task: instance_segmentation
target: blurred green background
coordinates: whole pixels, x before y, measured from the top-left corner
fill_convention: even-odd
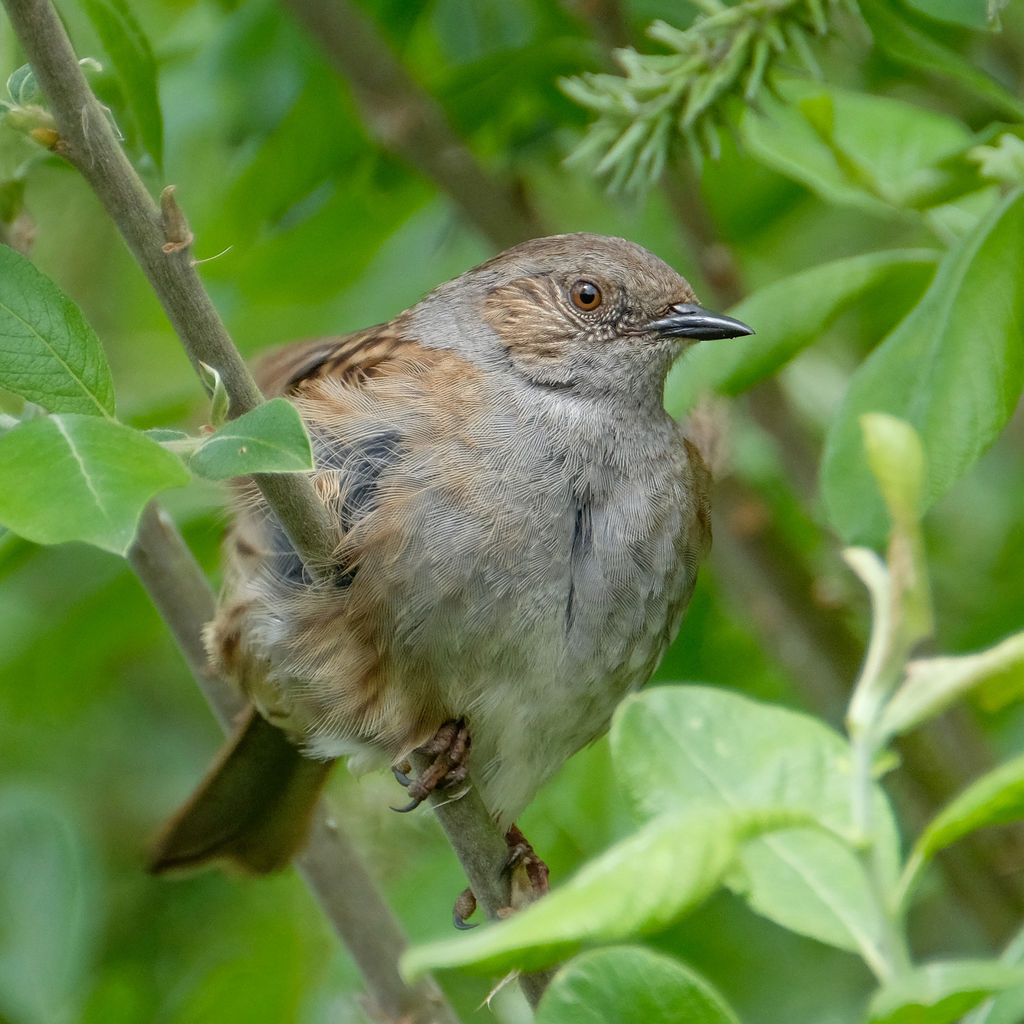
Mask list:
[[[142,869],[146,839],[196,782],[221,738],[171,640],[124,563],[80,544],[41,550],[8,535],[0,546],[0,1023],[45,1024],[68,1022],[363,1021],[358,976],[294,873],[256,882],[208,874],[172,883],[150,879]],[[379,143],[346,83],[287,8],[266,0],[139,2],[132,7],[155,52],[164,129],[163,170],[158,170],[110,72],[92,76],[154,191],[171,182],[194,230],[203,279],[244,354],[287,340],[343,332],[389,319],[428,291],[501,247],[465,206],[436,185],[414,153],[397,156]],[[582,230],[630,236],[687,275],[705,304],[724,308],[753,289],[832,258],[891,247],[940,247],[957,229],[957,207],[926,215],[827,195],[800,167],[801,144],[768,121],[762,148],[723,132],[721,159],[671,165],[664,185],[639,198],[609,195],[589,166],[564,163],[591,118],[558,87],[560,77],[611,69],[609,46],[636,42],[655,17],[685,28],[697,7],[665,0],[428,0],[361,3],[378,45],[399,56],[420,95],[433,97],[495,188],[495,202],[548,232]],[[681,633],[657,678],[711,682],[816,712],[838,725],[865,640],[866,600],[843,565],[816,489],[823,434],[852,370],[918,297],[926,281],[903,275],[871,292],[775,378],[711,411],[719,437],[716,547]],[[204,421],[204,397],[151,292],[84,183],[52,157],[27,172],[21,234],[35,263],[79,303],[108,348],[124,422],[194,429]],[[929,514],[926,524],[941,650],[964,651],[996,641],[1024,620],[1024,419],[1018,414],[998,442]],[[871,979],[857,959],[782,931],[724,895],[655,941],[717,982],[748,1024],[837,1024],[858,1019]],[[355,780],[339,769],[331,795],[414,941],[448,934],[450,904],[463,885],[458,865],[429,814],[395,816],[396,787],[389,775]],[[1024,908],[1020,837],[1012,832],[982,838],[945,861],[916,917],[920,951],[985,952],[1007,935]],[[992,760],[1022,747],[1022,717],[1016,711],[980,705],[960,710],[908,745],[892,788],[908,830]],[[575,758],[539,796],[520,823],[558,880],[630,829],[601,741]],[[993,110],[952,84],[889,61],[848,11],[814,50],[829,85],[899,99],[917,107],[924,134],[874,140],[901,153],[926,137],[929,110],[976,131],[994,119]],[[1020,95],[1024,21],[1018,4],[1002,12],[1002,33],[941,26],[943,41]],[[226,492],[199,482],[165,501],[215,582]],[[80,55],[108,59],[86,11],[69,0],[59,6]],[[442,982],[468,1020],[487,1019],[486,982],[449,977]],[[23,63],[8,25],[0,19],[0,74]],[[5,174],[24,154],[0,134]],[[498,1000],[499,1019],[519,1020],[518,1001]]]

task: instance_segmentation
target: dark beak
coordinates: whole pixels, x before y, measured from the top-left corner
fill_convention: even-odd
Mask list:
[[[678,303],[670,306],[668,315],[649,324],[648,328],[668,337],[681,337],[695,340],[722,339],[755,334],[752,328],[740,321],[724,315],[711,312],[694,303]]]

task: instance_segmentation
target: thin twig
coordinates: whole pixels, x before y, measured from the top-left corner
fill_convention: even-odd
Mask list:
[[[316,811],[310,841],[295,863],[313,894],[354,957],[377,1009],[387,1016],[383,1019],[418,1024],[457,1024],[457,1017],[431,980],[410,987],[401,979],[397,962],[408,941],[348,838],[340,831],[322,800]],[[169,517],[153,502],[143,512],[136,538],[127,556],[130,564],[172,632],[198,684],[225,733],[230,733],[246,706],[239,693],[211,670],[201,641],[200,628],[213,616],[214,596],[199,565]]]

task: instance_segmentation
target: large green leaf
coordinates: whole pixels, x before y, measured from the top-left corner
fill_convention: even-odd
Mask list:
[[[871,957],[880,945],[883,926],[878,905],[855,850],[840,837],[852,832],[849,746],[839,735],[807,715],[763,704],[721,689],[691,686],[657,688],[628,699],[618,710],[612,726],[612,753],[622,782],[637,812],[647,817],[677,808],[736,814],[760,808],[787,809],[821,824],[821,828],[772,832],[743,846],[739,853],[743,873],[730,876],[730,885],[758,912],[791,929],[844,949],[856,949]],[[879,861],[891,885],[895,886],[899,844],[890,809],[880,791],[876,791],[873,807],[874,835]]]
[[[699,811],[664,814],[586,865],[567,883],[508,919],[472,933],[413,948],[402,958],[403,971],[413,976],[438,968],[467,967],[486,973],[514,969],[530,970],[558,962],[579,950],[585,943],[618,941],[660,929],[700,904],[718,887],[727,871],[733,866],[737,847],[746,834],[782,824],[776,816]]]
[[[139,141],[152,158],[158,169],[163,165],[163,124],[158,95],[158,67],[150,42],[126,0],[85,0],[85,9],[111,60],[121,82],[124,100],[133,118]]]
[[[1024,281],[1019,269],[1024,263],[1024,193],[1013,193],[946,255],[923,299],[857,370],[826,440],[822,477],[823,495],[832,522],[847,542],[879,545],[885,537],[888,519],[865,458],[859,419],[866,412],[887,412],[908,421],[920,434],[927,462],[922,512],[991,444],[1015,408],[1024,384]]]
[[[141,433],[108,419],[69,414],[31,419],[0,437],[0,522],[14,532],[37,543],[51,544],[74,540],[85,541],[122,555],[131,543],[141,511],[149,499],[162,490],[187,484],[190,477],[178,459]]]
[[[897,974],[883,985],[871,1000],[867,1024],[953,1024],[986,997],[1024,982],[1024,968],[984,960],[937,961]]]
[[[752,294],[729,312],[755,328],[755,336],[704,342],[687,353],[670,372],[666,387],[666,408],[674,417],[684,415],[702,393],[714,391],[734,396],[776,371],[804,348],[818,339],[835,318],[866,292],[884,282],[889,295],[906,295],[908,304],[919,297],[935,267],[938,254],[924,250],[901,250],[865,254],[825,263],[771,283]]]
[[[739,1024],[738,1019],[722,998],[706,980],[687,966],[662,954],[638,947],[615,947],[583,953],[560,970],[547,989],[537,1011],[536,1024],[606,1024],[609,1020],[621,1024]]]
[[[310,442],[301,418],[293,405],[283,398],[274,398],[226,424],[208,438],[190,459],[189,465],[198,474],[210,479],[223,479],[255,473],[301,472],[313,469]]]
[[[0,386],[51,411],[110,416],[114,414],[114,391],[108,364],[99,341],[77,306],[26,259],[9,247],[0,245]]]

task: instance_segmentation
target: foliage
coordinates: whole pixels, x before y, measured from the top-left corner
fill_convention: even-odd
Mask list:
[[[553,895],[504,922],[451,938],[445,922],[461,876],[429,816],[392,816],[390,779],[336,780],[332,795],[414,940],[408,970],[432,969],[467,1020],[498,972],[568,958],[540,1004],[538,1021],[893,1022],[1012,1024],[1024,1017],[1024,892],[1004,866],[1007,833],[1024,809],[1020,698],[1024,678],[1021,388],[1024,384],[1023,20],[1019,8],[976,0],[706,0],[687,6],[656,2],[576,6],[433,0],[416,8],[378,0],[366,6],[378,29],[500,186],[524,197],[550,230],[594,230],[631,236],[681,268],[704,300],[754,324],[756,337],[701,344],[672,371],[665,398],[673,414],[717,425],[725,395],[730,423],[719,449],[716,551],[656,686],[620,707],[611,736],[570,762],[520,822],[553,869]],[[10,34],[0,33],[0,62],[11,77],[0,110],[0,241],[0,350],[0,612],[0,742],[6,770],[0,780],[0,1017],[16,1022],[360,1019],[358,977],[292,876],[259,883],[204,876],[169,886],[141,875],[142,840],[194,783],[216,740],[171,643],[121,562],[144,504],[159,492],[212,574],[224,494],[208,480],[309,466],[309,444],[285,402],[229,422],[215,370],[207,372],[208,406],[160,311],[84,186],[54,152],[54,124]],[[231,4],[69,0],[60,7],[93,85],[154,192],[172,180],[197,236],[204,280],[243,350],[380,322],[492,250],[457,204],[379,144],[326,57],[271,0]],[[503,1021],[523,1013],[507,989],[492,1004]]]

